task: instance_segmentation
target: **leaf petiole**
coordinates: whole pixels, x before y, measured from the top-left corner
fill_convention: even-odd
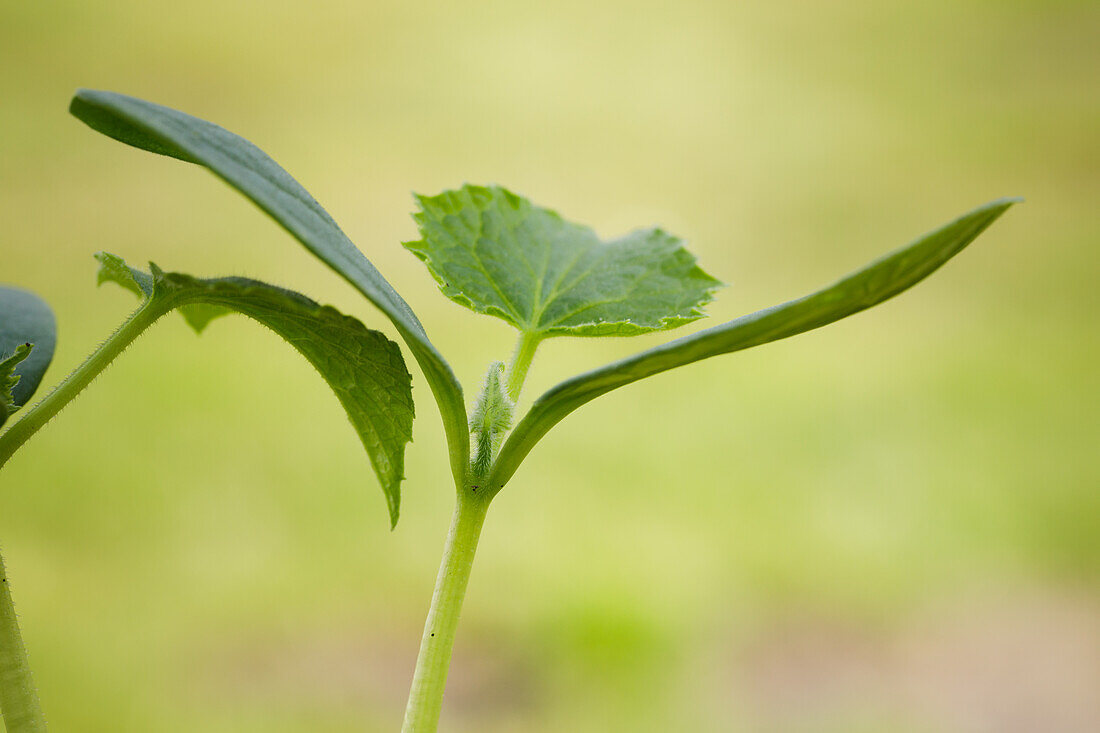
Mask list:
[[[0,436],[0,468],[4,465],[18,449],[95,379],[122,351],[159,318],[172,309],[150,300],[136,311],[75,370],[44,398],[28,411],[8,430]]]
[[[538,346],[544,338],[542,334],[534,332],[521,332],[507,371],[508,393],[509,397],[513,403],[517,403],[530,366]]]

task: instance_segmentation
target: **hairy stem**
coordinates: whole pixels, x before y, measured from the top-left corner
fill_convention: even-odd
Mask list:
[[[446,542],[429,613],[426,621],[401,733],[436,733],[457,625],[483,523],[489,503],[487,498],[475,497],[472,493],[460,492]]]
[[[147,303],[129,317],[126,322],[74,371],[0,437],[0,468],[4,465],[18,449],[98,376],[130,343],[165,312],[164,308]],[[26,651],[18,625],[2,558],[0,558],[0,708],[8,733],[36,733],[47,730],[33,682]]]
[[[540,334],[524,332],[520,334],[508,371],[507,379],[508,387],[508,394],[513,403],[517,402],[536,350],[542,339]]]
[[[139,335],[167,311],[160,303],[156,307],[149,301],[135,312],[94,352],[84,362],[37,404],[26,412],[12,427],[0,436],[0,468],[4,465],[20,447],[85,388]]]
[[[8,733],[37,733],[46,731],[46,724],[34,685],[25,648],[18,625],[2,556],[0,558],[0,711]]]

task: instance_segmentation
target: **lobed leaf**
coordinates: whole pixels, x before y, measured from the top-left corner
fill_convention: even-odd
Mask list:
[[[162,312],[178,308],[195,331],[201,332],[213,316],[236,312],[252,318],[280,335],[314,366],[336,395],[366,450],[386,497],[392,525],[397,523],[400,505],[400,483],[404,477],[404,450],[412,435],[413,407],[411,381],[398,345],[378,332],[328,306],[323,306],[298,293],[244,278],[200,279],[178,273],[165,273],[153,264],[149,274],[128,267],[122,259],[107,253],[98,253],[100,282],[113,282],[142,294],[148,306]]]
[[[0,412],[0,426],[17,409],[27,403],[39,386],[52,359],[56,343],[56,322],[50,307],[37,295],[18,288],[0,286],[0,362],[0,401],[6,405]]]
[[[703,271],[679,239],[659,229],[639,230],[610,241],[601,241],[590,228],[563,220],[561,216],[499,186],[486,187],[467,185],[432,197],[416,196],[421,211],[413,216],[423,239],[404,245],[425,263],[446,297],[478,313],[499,317],[525,333],[543,336],[626,336],[673,328],[704,317],[702,307],[722,283]]]
[[[204,166],[255,203],[322,261],[347,280],[391,320],[417,360],[439,406],[450,448],[452,472],[457,483],[464,481],[469,457],[469,437],[462,388],[449,365],[432,344],[412,310],[365,256],[353,244],[316,200],[290,175],[257,146],[219,126],[172,109],[124,95],[102,91],[78,90],[70,105],[70,112],[94,129],[131,146]]]
[[[488,482],[493,490],[498,490],[506,483],[535,444],[557,423],[580,406],[614,389],[655,374],[713,356],[733,352],[785,338],[826,325],[873,306],[897,295],[929,275],[962,250],[1019,199],[1001,199],[982,206],[826,288],[805,297],[765,309],[676,340],[562,382],[541,396],[505,442]]]

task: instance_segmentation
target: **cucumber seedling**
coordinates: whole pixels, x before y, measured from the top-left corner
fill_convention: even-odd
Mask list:
[[[471,310],[503,320],[518,332],[515,350],[507,361],[492,359],[469,412],[462,387],[411,308],[319,204],[296,180],[255,145],[215,124],[139,99],[101,91],[78,91],[70,111],[95,130],[131,146],[205,167],[253,202],[357,290],[389,320],[406,349],[358,321],[290,291],[239,277],[203,280],[150,267],[149,273],[130,268],[117,257],[100,253],[100,279],[122,285],[143,299],[141,307],[86,363],[0,437],[0,465],[144,329],[175,308],[198,330],[218,315],[236,310],[279,333],[314,365],[336,394],[362,441],[383,492],[392,526],[398,521],[405,446],[412,436],[411,378],[402,354],[411,355],[431,390],[443,424],[456,502],[415,668],[403,726],[405,733],[429,733],[437,728],[458,619],[487,509],[540,439],[569,413],[607,392],[661,372],[816,329],[883,302],[922,280],[967,246],[1017,200],[1003,198],[980,207],[818,291],[663,344],[561,382],[537,398],[517,421],[517,408],[530,365],[542,341],[560,337],[628,336],[672,329],[698,320],[721,283],[702,269],[680,239],[658,228],[641,229],[609,241],[501,187],[468,185],[433,196],[416,196],[419,239],[404,246],[423,262],[445,296]],[[29,673],[16,685],[7,674],[9,657],[0,660],[0,690],[7,684],[14,692],[0,696],[12,733],[42,729],[18,724],[30,690]],[[19,373],[10,367],[25,357],[32,335],[14,335],[2,345],[0,391]],[[13,621],[0,610],[0,619],[15,636],[0,652],[25,661]],[[11,392],[0,416],[24,403],[27,395]],[[21,377],[35,383],[45,366],[36,366]]]

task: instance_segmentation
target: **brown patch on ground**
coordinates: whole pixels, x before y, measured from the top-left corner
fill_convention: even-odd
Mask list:
[[[232,706],[357,709],[376,714],[379,710],[402,712],[407,698],[420,634],[382,635],[356,630],[322,632],[293,638],[256,636],[246,640],[225,641],[194,656],[190,666],[192,689],[205,700]],[[457,645],[451,667],[446,694],[447,716],[466,723],[510,716],[535,707],[537,684],[535,672],[521,659],[491,639],[479,638]]]
[[[817,617],[782,623],[745,646],[739,655],[732,684],[759,730],[837,730],[847,721],[877,721],[911,730],[969,733],[1032,733],[1039,731],[1094,733],[1100,730],[1100,598],[1086,593],[1031,591],[972,596],[931,607],[893,630],[870,630]]]

